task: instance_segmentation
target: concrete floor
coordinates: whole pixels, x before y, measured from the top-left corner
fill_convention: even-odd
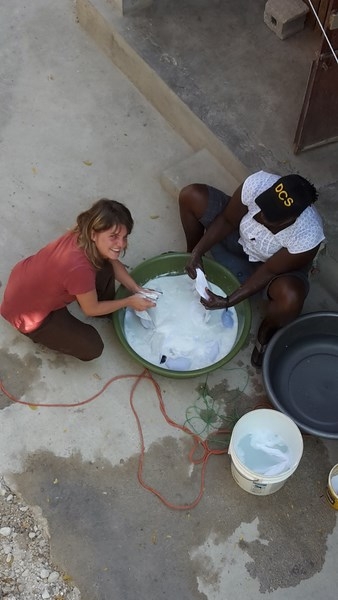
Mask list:
[[[278,493],[262,498],[244,492],[232,479],[228,456],[211,457],[207,466],[204,496],[195,509],[172,511],[139,485],[137,478],[140,441],[130,402],[131,387],[143,369],[121,347],[108,320],[92,320],[105,338],[105,350],[100,360],[87,364],[36,347],[1,321],[0,378],[13,395],[30,404],[63,404],[65,408],[32,408],[11,402],[4,394],[0,394],[0,470],[30,505],[39,505],[50,529],[53,561],[70,574],[85,600],[167,598],[220,600],[225,598],[280,599],[300,600],[321,597],[332,600],[336,597],[337,515],[328,505],[323,495],[329,470],[338,460],[338,441],[305,436],[302,464]],[[78,23],[74,5],[70,0],[38,0],[24,7],[19,0],[14,0],[1,9],[2,73],[0,126],[4,160],[0,164],[2,187],[0,280],[4,286],[12,265],[72,225],[77,214],[100,196],[113,197],[128,204],[136,223],[125,260],[132,268],[145,259],[169,250],[184,250],[176,203],[160,184],[161,176],[171,165],[189,160],[199,148],[196,139],[219,150],[219,144],[228,143],[231,169],[237,175],[244,169],[279,168],[287,154],[273,144],[266,125],[262,153],[246,126],[244,111],[238,127],[226,123],[227,136],[218,141],[199,128],[194,140],[177,133],[150,103],[97,47]],[[191,438],[165,422],[153,387],[144,380],[136,390],[135,403],[145,436],[145,479],[175,504],[189,504],[198,494],[201,471],[187,462]],[[231,363],[205,377],[181,381],[156,376],[170,417],[183,425],[188,409],[197,405],[200,386],[206,383],[220,415],[240,414],[266,400],[261,375],[252,371],[249,360],[261,306],[254,303],[252,329],[247,343]],[[312,171],[323,190],[334,189],[335,145],[289,160]],[[316,275],[304,310],[337,310],[337,301]],[[97,393],[110,378],[129,373],[131,378],[114,382],[95,401],[81,405],[84,400]],[[302,55],[300,38],[291,42]],[[334,232],[335,211],[328,219]],[[173,1],[172,20],[180,6]],[[146,12],[137,19],[149,19],[152,13]],[[162,2],[152,9],[160,15]],[[160,46],[159,55],[172,54]],[[124,21],[132,37],[131,21]],[[250,57],[248,48],[242,46],[243,55]],[[170,60],[159,62],[171,69]]]
[[[315,177],[317,186],[327,185],[337,181],[338,143],[294,156],[293,143],[311,64],[319,47],[320,38],[318,32],[309,27],[282,42],[265,24],[263,18],[266,0],[227,2],[223,0],[155,0],[147,9],[122,17],[114,7],[114,0],[77,0],[77,6],[90,10],[93,18],[96,10],[114,29],[115,35],[121,34],[130,47],[153,69],[168,86],[235,155],[251,172],[260,169],[283,171],[297,170],[305,176]]]

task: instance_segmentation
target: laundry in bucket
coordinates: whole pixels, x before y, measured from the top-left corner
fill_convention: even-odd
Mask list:
[[[124,331],[127,342],[136,353],[147,361],[164,369],[179,371],[189,371],[202,368],[216,363],[230,352],[235,343],[238,329],[238,322],[236,310],[232,306],[227,312],[231,315],[232,327],[225,327],[222,322],[222,310],[209,311],[200,303],[200,294],[196,289],[196,281],[185,275],[164,275],[149,281],[145,285],[149,288],[156,288],[158,295],[156,306],[143,312],[138,317],[133,310],[127,308],[125,312]],[[217,294],[224,296],[223,290],[213,284],[206,282],[201,285],[207,287]],[[144,316],[144,312],[151,318]]]
[[[225,328],[232,328],[234,325],[234,320],[232,314],[229,310],[230,309],[227,309],[222,312],[222,318],[221,316],[222,323]]]
[[[171,370],[184,371],[189,371],[191,366],[191,360],[187,357],[180,356],[178,357],[168,357],[164,362],[167,368]]]
[[[291,468],[291,459],[289,449],[281,436],[268,430],[259,430],[253,433],[250,433],[242,437],[238,442],[236,450],[239,460],[249,469],[255,473],[271,477],[276,476],[286,471]]]
[[[208,300],[209,299],[208,295],[206,291],[206,287],[210,289],[210,284],[208,283],[204,273],[200,268],[197,268],[196,271],[195,288],[199,295],[203,298]]]
[[[136,311],[135,309],[135,315],[139,318],[142,325],[146,329],[155,327],[152,319],[148,312],[146,310],[140,311]]]
[[[148,329],[154,327],[154,323],[152,318],[147,310],[139,311],[134,310],[135,314],[140,320],[140,322],[144,328]],[[158,299],[158,298],[162,292],[155,290],[145,288],[136,294],[143,297],[154,301],[155,303]]]

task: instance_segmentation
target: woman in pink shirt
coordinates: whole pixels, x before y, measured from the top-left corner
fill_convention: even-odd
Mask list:
[[[100,199],[91,208],[78,216],[76,225],[73,229],[44,247],[35,254],[19,262],[12,270],[5,291],[0,310],[2,316],[19,331],[34,341],[54,350],[88,361],[100,356],[104,347],[101,337],[94,327],[79,320],[68,311],[67,305],[77,300],[85,316],[103,316],[125,307],[129,307],[139,311],[152,307],[155,303],[140,294],[143,290],[131,277],[119,259],[126,249],[128,236],[133,229],[133,220],[129,209],[117,201],[105,199]],[[119,300],[115,300],[115,279],[132,293],[129,297]]]

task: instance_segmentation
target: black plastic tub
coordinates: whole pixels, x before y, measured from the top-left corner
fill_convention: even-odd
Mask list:
[[[272,404],[279,410],[292,418],[303,432],[326,438],[338,439],[338,312],[315,312],[300,316],[290,324],[277,332],[268,345],[264,358],[262,370],[264,385],[268,396]]]

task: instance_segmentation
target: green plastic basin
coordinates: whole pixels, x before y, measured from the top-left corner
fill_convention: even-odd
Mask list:
[[[235,306],[238,319],[238,329],[235,343],[229,354],[213,364],[203,368],[189,371],[178,371],[162,368],[147,361],[135,352],[126,339],[124,331],[124,322],[125,308],[113,313],[113,323],[118,338],[128,354],[150,371],[166,377],[180,379],[190,378],[206,374],[221,367],[233,359],[246,341],[251,325],[251,308],[248,299]],[[167,253],[147,260],[136,267],[130,274],[139,285],[143,286],[150,280],[160,276],[169,275],[181,275],[185,273],[185,267],[189,259],[189,254]],[[207,279],[212,283],[218,286],[228,295],[234,291],[239,285],[237,278],[229,271],[213,260],[204,258],[203,263]],[[116,299],[121,299],[130,294],[122,285],[116,292]]]

